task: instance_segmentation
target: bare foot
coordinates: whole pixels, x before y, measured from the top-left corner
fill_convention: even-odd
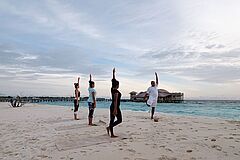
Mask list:
[[[109,136],[109,132],[110,128],[108,127],[106,127],[107,133]]]

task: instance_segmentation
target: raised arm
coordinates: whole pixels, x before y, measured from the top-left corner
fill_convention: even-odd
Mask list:
[[[92,81],[92,75],[90,73],[90,81]]]
[[[156,81],[157,86],[159,84],[158,77],[157,73],[155,71]]]
[[[78,87],[80,87],[79,83],[80,81],[80,77],[78,77]]]
[[[115,67],[113,70],[113,79],[115,79]]]

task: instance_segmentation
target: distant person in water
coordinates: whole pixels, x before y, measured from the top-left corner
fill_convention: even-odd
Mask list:
[[[154,115],[155,109],[156,105],[157,107],[158,95],[158,76],[156,72],[155,73],[156,79],[156,83],[155,81],[151,81],[151,87],[149,87],[145,96],[145,100],[148,96],[149,97],[146,103],[147,103],[148,106],[151,107],[151,118],[152,120]]]
[[[79,117],[78,119],[77,114],[79,106],[80,95],[79,86],[80,77],[78,77],[78,82],[76,83],[74,83],[75,90],[74,93],[75,97],[74,98],[74,118],[75,120],[79,120]]]
[[[109,130],[112,138],[118,137],[114,135],[113,131],[113,127],[114,127],[122,122],[122,116],[120,108],[121,93],[118,91],[119,85],[119,81],[116,80],[115,75],[115,67],[113,70],[113,75],[111,91],[112,98],[112,102],[110,106],[110,123],[108,127],[106,128],[107,130],[108,136],[109,134]],[[114,122],[116,116],[117,120],[115,121]]]
[[[93,125],[92,120],[93,122],[93,118],[94,110],[96,107],[96,90],[94,89],[95,85],[96,84],[92,81],[92,77],[90,73],[89,88],[88,87],[89,95],[88,101],[89,111],[89,116],[88,114],[89,125]]]

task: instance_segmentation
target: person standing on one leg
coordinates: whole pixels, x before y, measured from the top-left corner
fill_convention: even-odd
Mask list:
[[[96,90],[94,89],[95,85],[96,84],[92,81],[92,77],[90,73],[89,88],[88,87],[89,94],[88,103],[89,109],[89,113],[88,117],[89,121],[89,125],[93,125],[93,122],[92,124],[94,110],[96,107]]]
[[[158,76],[156,72],[155,73],[156,79],[156,83],[155,81],[151,81],[151,87],[149,87],[145,96],[145,99],[148,95],[149,97],[147,101],[147,105],[151,107],[151,118],[152,120],[154,115],[155,109],[156,105],[157,107],[158,95]]]
[[[75,90],[74,94],[75,92],[74,96],[75,94],[74,98],[75,96],[74,101],[74,118],[75,120],[79,120],[79,117],[78,119],[77,114],[79,106],[80,95],[79,86],[80,77],[78,77],[78,83],[74,83]]]
[[[107,130],[108,136],[109,134],[109,130],[111,134],[112,139],[113,138],[118,137],[114,135],[113,131],[113,127],[114,127],[122,122],[122,116],[120,108],[121,93],[118,91],[119,85],[119,81],[116,80],[115,75],[115,69],[114,67],[113,72],[112,86],[111,90],[112,98],[112,102],[110,108],[110,123],[108,127],[106,128]],[[117,120],[115,121],[114,122],[116,116]]]

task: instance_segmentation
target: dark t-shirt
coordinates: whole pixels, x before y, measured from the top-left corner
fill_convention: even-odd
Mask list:
[[[80,91],[75,89],[75,98],[76,98],[78,94],[78,98],[80,98]]]

